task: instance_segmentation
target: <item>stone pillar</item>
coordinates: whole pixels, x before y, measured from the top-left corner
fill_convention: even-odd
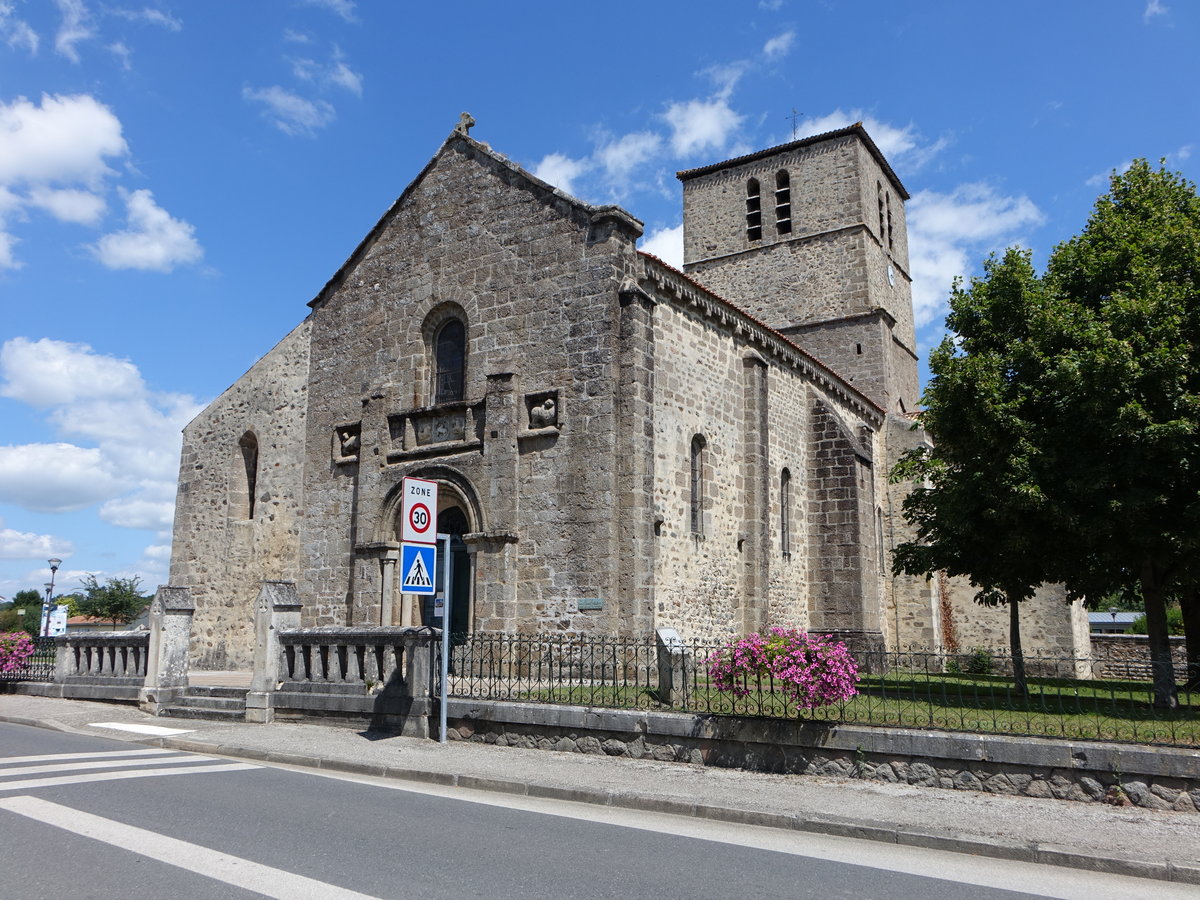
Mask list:
[[[743,563],[741,610],[741,633],[761,632],[768,624],[770,540],[770,488],[769,453],[768,364],[757,352],[750,350],[743,355],[742,465],[743,469],[742,520],[739,542]]]
[[[398,549],[390,549],[381,556],[380,561],[382,572],[380,611],[380,626],[390,626],[394,624],[395,575],[400,554]]]
[[[620,291],[619,351],[617,356],[616,473],[617,522],[613,532],[613,558],[621,561],[614,569],[617,604],[616,633],[638,637],[649,636],[654,622],[654,575],[657,546],[654,533],[654,324],[653,319],[654,299],[631,283]]]
[[[263,581],[255,606],[255,631],[254,670],[251,689],[246,698],[246,718],[247,722],[268,723],[273,719],[273,695],[282,679],[281,650],[278,635],[281,630],[291,630],[300,628],[301,603],[294,581]]]
[[[684,707],[694,668],[694,661],[676,630],[672,628],[661,628],[656,631],[657,643],[658,690],[659,701],[673,707]]]
[[[485,553],[477,553],[475,560],[479,568],[476,576],[483,595],[477,598],[478,625],[485,630],[505,630],[515,621],[517,593],[515,556],[507,546],[517,540],[518,456],[517,436],[525,411],[516,393],[516,378],[510,371],[488,374],[485,401],[483,467],[484,508],[488,510],[489,530],[476,545]]]
[[[157,715],[159,710],[184,692],[188,686],[189,647],[195,604],[187,587],[159,586],[150,609],[150,630],[146,677],[138,698],[139,706],[145,711]]]

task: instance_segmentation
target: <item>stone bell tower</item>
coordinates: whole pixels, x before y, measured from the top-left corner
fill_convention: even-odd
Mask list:
[[[679,174],[684,194],[684,272],[741,307],[810,352],[889,412],[901,415],[916,410],[919,392],[904,202],[909,195],[860,123],[848,127]]]

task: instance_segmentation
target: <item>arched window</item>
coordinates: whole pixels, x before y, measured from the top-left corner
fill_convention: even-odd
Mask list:
[[[464,398],[465,365],[466,361],[466,333],[464,323],[458,319],[450,319],[438,331],[434,341],[435,376],[434,381],[434,404],[459,401]]]
[[[236,470],[235,485],[231,504],[237,518],[254,519],[255,503],[258,463],[258,441],[253,432],[248,431],[239,439],[240,465]]]
[[[706,444],[704,436],[697,433],[692,439],[690,450],[690,529],[693,534],[704,535],[705,466]]]
[[[755,241],[762,239],[761,194],[759,181],[755,178],[751,178],[747,183],[746,208],[746,231],[748,240]]]
[[[792,230],[791,208],[790,197],[790,176],[786,170],[780,170],[776,176],[775,206],[777,234],[789,234]]]
[[[791,553],[791,476],[788,468],[784,468],[781,473],[780,484],[780,540],[782,553],[787,555]]]

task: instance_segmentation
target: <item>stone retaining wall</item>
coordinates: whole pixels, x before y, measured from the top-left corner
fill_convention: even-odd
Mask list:
[[[1106,743],[967,734],[776,720],[463,700],[451,699],[448,708],[448,738],[524,748],[600,754],[781,773],[869,779],[927,787],[968,790],[1196,812],[1200,810],[1200,750]]]

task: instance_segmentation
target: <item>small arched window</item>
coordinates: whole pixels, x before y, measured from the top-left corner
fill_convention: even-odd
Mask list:
[[[248,431],[239,440],[240,464],[237,468],[232,500],[238,518],[254,519],[257,481],[259,444],[253,432]]]
[[[775,205],[777,234],[791,234],[792,228],[790,193],[790,176],[786,170],[780,170],[776,176]]]
[[[746,208],[746,231],[748,240],[753,241],[761,240],[762,236],[761,192],[759,180],[751,177],[747,183]]]
[[[706,441],[703,435],[697,434],[692,438],[690,450],[690,495],[689,499],[690,515],[690,530],[694,535],[704,535],[705,465]]]
[[[780,536],[781,550],[784,555],[791,554],[791,476],[788,468],[784,468],[781,473],[780,484]]]
[[[464,398],[466,351],[466,335],[464,323],[457,319],[451,319],[444,324],[437,333],[434,343],[435,376],[434,381],[434,404],[459,401]]]

